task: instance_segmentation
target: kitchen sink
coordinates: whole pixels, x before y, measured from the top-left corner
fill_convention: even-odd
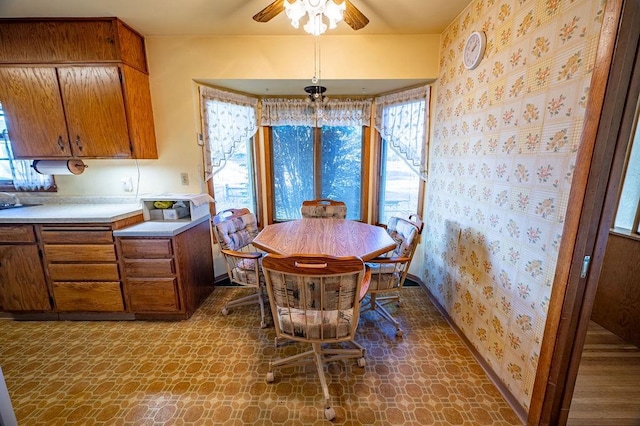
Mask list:
[[[35,206],[38,206],[42,204],[16,204],[0,203],[0,210],[12,209],[19,208]]]

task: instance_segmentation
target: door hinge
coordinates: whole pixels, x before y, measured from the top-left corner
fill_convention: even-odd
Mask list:
[[[124,82],[123,81],[122,71],[119,67],[118,70],[118,75],[120,83]]]
[[[582,278],[586,278],[587,275],[589,270],[591,260],[591,256],[584,256],[582,266],[580,277]]]

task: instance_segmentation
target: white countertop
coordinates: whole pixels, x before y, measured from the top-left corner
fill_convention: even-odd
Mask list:
[[[108,223],[134,216],[143,212],[139,204],[44,204],[46,205],[24,207],[0,210],[0,223]]]
[[[172,237],[210,219],[208,215],[193,220],[187,219],[183,219],[171,221],[147,221],[138,223],[112,232],[115,237]]]

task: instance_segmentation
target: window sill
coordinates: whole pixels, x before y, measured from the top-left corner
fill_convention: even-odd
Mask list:
[[[46,193],[57,192],[57,186],[55,185],[52,187],[46,190],[29,191],[23,190],[16,190],[13,185],[0,184],[0,191],[3,192],[27,193],[32,193],[41,192]]]
[[[632,232],[631,230],[620,228],[611,228],[609,232],[611,234],[625,238],[631,239],[633,240],[640,241],[640,234]]]

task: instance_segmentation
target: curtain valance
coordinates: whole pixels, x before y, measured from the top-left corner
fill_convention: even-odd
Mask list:
[[[232,154],[237,144],[243,143],[257,132],[257,107],[258,99],[201,85],[200,90],[203,125],[203,133],[205,153],[205,180],[211,179],[213,167],[218,167],[228,156]]]
[[[376,108],[375,126],[382,138],[386,140],[389,144],[405,161],[416,174],[426,181],[427,165],[430,89],[429,85],[375,98]]]
[[[370,126],[370,120],[372,100],[329,99],[329,101],[316,103],[301,99],[268,98],[261,100],[262,109],[260,122],[261,126],[310,126],[314,127],[331,126]]]

